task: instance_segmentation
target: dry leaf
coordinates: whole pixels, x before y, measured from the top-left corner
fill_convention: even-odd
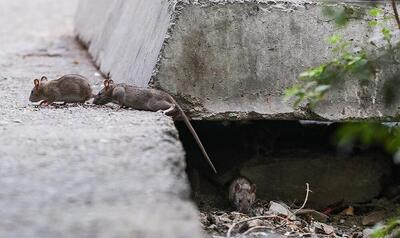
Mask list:
[[[317,221],[322,222],[326,222],[328,219],[330,217],[325,214],[312,209],[302,209],[297,212],[297,215],[303,215],[308,217],[311,218],[315,219]]]
[[[289,209],[287,205],[278,203],[276,202],[271,201],[270,204],[269,211],[276,215],[282,215],[288,217],[290,217],[291,220],[295,220],[296,217],[293,214]]]
[[[369,214],[363,217],[362,222],[363,225],[366,226],[373,225],[381,221],[385,218],[386,214],[386,210],[379,210],[381,211],[376,211]]]
[[[342,215],[350,216],[354,216],[354,208],[353,206],[349,206],[349,207],[345,209],[341,212],[339,213]]]
[[[330,235],[334,233],[334,228],[332,226],[322,223],[318,222],[314,222],[315,231],[318,233],[323,234]]]

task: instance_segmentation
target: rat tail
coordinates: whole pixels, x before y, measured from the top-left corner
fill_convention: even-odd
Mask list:
[[[199,147],[204,157],[207,161],[211,167],[214,172],[217,173],[217,171],[211,160],[208,155],[201,141],[193,127],[188,118],[181,107],[175,101],[175,104],[179,111],[185,124],[191,133]]]

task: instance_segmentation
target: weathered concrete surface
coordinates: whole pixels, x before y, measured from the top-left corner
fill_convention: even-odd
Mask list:
[[[155,65],[168,28],[170,24],[171,11],[169,9],[171,6],[169,1],[161,0],[154,0],[150,1],[146,0],[124,1],[109,0],[91,1],[85,0],[81,1],[76,14],[76,28],[79,33],[78,36],[83,42],[89,45],[89,51],[92,55],[96,63],[105,73],[110,75],[114,79],[124,82],[129,82],[139,86],[147,86],[149,80]]]
[[[28,102],[29,93],[33,86],[32,79],[43,75],[53,78],[68,73],[78,73],[89,77],[95,92],[101,87],[102,80],[87,54],[73,38],[72,20],[77,0],[58,1],[48,0],[0,0],[0,173],[0,238],[89,237],[202,237],[196,210],[188,199],[189,189],[185,173],[184,153],[171,119],[158,113],[123,110],[117,111],[109,107],[81,106],[38,108]]]
[[[319,119],[340,120],[352,118],[359,119],[397,115],[396,107],[385,109],[379,96],[383,80],[376,80],[367,91],[354,82],[332,93],[331,97],[313,112],[305,109],[294,109],[282,100],[284,91],[297,81],[299,73],[310,67],[323,63],[331,57],[329,48],[325,41],[330,35],[338,32],[331,21],[322,17],[320,1],[292,0],[288,1],[246,0],[187,0],[169,1],[165,0],[149,1],[142,0],[128,1],[109,1],[83,0],[76,18],[76,33],[89,47],[91,53],[103,72],[110,73],[115,81],[128,82],[143,86],[148,84],[153,71],[151,84],[175,95],[193,117],[199,119]],[[355,41],[368,39],[372,33],[364,19],[354,19],[346,29],[338,31]]]

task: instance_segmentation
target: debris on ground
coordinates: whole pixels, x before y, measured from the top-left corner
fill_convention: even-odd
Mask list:
[[[383,220],[386,216],[387,215],[387,211],[385,210],[378,210],[380,211],[375,211],[363,217],[362,222],[363,225],[366,226],[374,225]]]
[[[286,217],[291,220],[296,220],[296,216],[291,212],[289,207],[285,204],[284,203],[280,203],[272,201],[270,203],[269,210],[272,214],[276,215],[280,215]]]
[[[201,208],[200,218],[203,228],[213,238],[231,237],[238,238],[250,238],[254,237],[261,238],[306,237],[310,237],[314,238],[321,237],[327,238],[332,237],[336,238],[340,237],[345,238],[368,238],[379,226],[383,227],[386,219],[394,215],[400,204],[390,203],[386,199],[381,199],[365,204],[358,204],[343,206],[345,209],[332,209],[328,215],[313,209],[299,208],[293,208],[280,201],[266,201],[258,200],[253,204],[252,214],[243,214],[235,211],[212,208],[212,206]]]
[[[280,235],[278,237],[356,237],[352,234],[358,233],[362,233],[363,229],[361,226],[339,227],[332,224],[321,222],[318,220],[328,220],[325,214],[309,209],[305,209],[306,213],[301,211],[294,215],[294,210],[289,208],[286,210],[287,205],[281,202],[271,202],[269,203],[258,201],[254,207],[254,213],[250,215],[234,212],[228,212],[215,210],[207,212],[202,212],[200,216],[203,227],[213,238],[226,237],[270,237],[271,234]]]

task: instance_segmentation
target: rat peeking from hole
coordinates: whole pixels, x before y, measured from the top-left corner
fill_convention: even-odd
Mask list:
[[[243,177],[240,177],[236,179],[230,184],[229,191],[229,200],[236,210],[242,213],[249,213],[254,202],[256,198],[256,185],[251,183],[249,180]]]

